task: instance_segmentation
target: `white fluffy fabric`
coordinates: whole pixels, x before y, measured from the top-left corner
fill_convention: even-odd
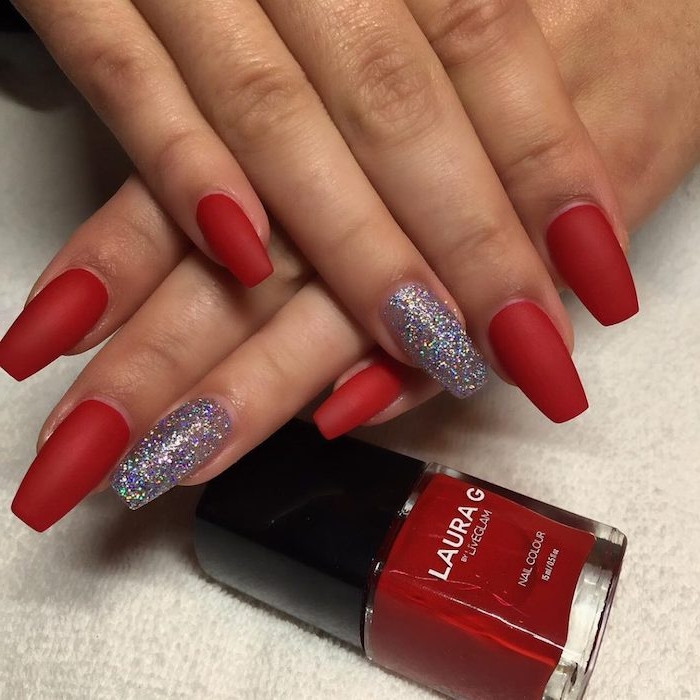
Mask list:
[[[586,415],[562,427],[549,423],[512,388],[495,379],[476,399],[461,404],[444,396],[386,427],[362,432],[362,437],[419,456],[436,460],[621,528],[630,543],[616,602],[588,696],[592,700],[695,698],[700,696],[700,517],[700,173],[693,174],[635,239],[630,257],[640,292],[641,313],[627,324],[607,329],[599,327],[573,298],[566,298],[577,332],[576,358],[592,405]],[[427,699],[436,695],[371,665],[355,652],[205,579],[193,556],[191,520],[198,489],[180,489],[139,512],[127,512],[111,493],[90,499],[48,532],[39,536],[10,515],[8,503],[34,454],[35,438],[44,418],[86,361],[86,357],[63,359],[22,385],[0,376],[0,438],[3,460],[0,483],[0,630],[0,697],[4,699],[105,698],[295,699]],[[125,171],[114,145],[31,40],[0,35],[0,131],[3,153],[0,168],[0,330],[9,326],[39,272],[75,226],[102,201]]]

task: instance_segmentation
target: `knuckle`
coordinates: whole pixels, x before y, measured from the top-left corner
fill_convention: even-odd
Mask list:
[[[349,80],[346,102],[341,111],[351,129],[370,145],[391,145],[403,142],[431,128],[439,117],[439,101],[435,81],[430,66],[423,62],[406,46],[385,31],[374,30],[361,40],[347,69]]]
[[[309,84],[302,73],[269,62],[251,61],[247,66],[239,69],[237,78],[231,86],[219,91],[213,117],[228,142],[238,144],[243,148],[268,139],[271,134],[287,128],[304,114],[311,99]]]
[[[190,373],[187,369],[187,364],[182,351],[182,337],[161,326],[156,326],[149,329],[149,332],[141,335],[137,342],[133,344],[129,351],[128,375],[141,378],[141,383],[147,384],[153,381],[153,377],[187,377]]]
[[[470,267],[477,269],[484,263],[488,262],[490,267],[505,259],[508,253],[508,232],[512,229],[512,225],[497,216],[489,216],[485,214],[478,219],[472,220],[464,229],[468,232],[456,241],[449,257],[456,269],[463,274],[465,261],[469,262]]]
[[[317,251],[318,259],[327,260],[334,260],[351,261],[357,259],[357,253],[367,247],[367,239],[376,229],[375,223],[378,218],[368,211],[355,214],[333,230],[332,234],[325,237],[318,242]]]
[[[141,318],[137,327],[129,331],[125,341],[129,342],[129,363],[134,371],[145,377],[145,381],[152,385],[155,377],[167,377],[178,383],[185,383],[195,374],[207,369],[213,355],[209,351],[203,352],[201,339],[203,331],[211,328],[221,310],[227,291],[225,284],[214,277],[195,284],[182,282],[169,289],[170,299],[161,308],[162,318],[153,319],[150,314]],[[213,343],[217,346],[225,347],[229,339],[228,329],[222,328]],[[189,258],[190,264],[197,265],[198,257]]]
[[[657,117],[650,117],[642,110],[631,113],[625,128],[626,138],[622,139],[611,130],[604,130],[594,135],[601,152],[609,155],[606,159],[606,164],[617,190],[624,196],[624,192],[649,191],[650,184],[658,177],[658,159],[648,154],[661,154],[664,150],[664,134],[647,126]]]
[[[573,169],[582,172],[588,169],[591,158],[586,158],[579,138],[574,133],[554,129],[548,126],[538,134],[529,133],[527,137],[521,140],[520,148],[514,148],[498,169],[504,188],[509,192],[525,183],[531,182],[533,175],[541,179],[541,173],[547,173],[547,178],[556,173],[557,179],[572,171],[572,165],[577,164]]]
[[[121,218],[125,223],[120,227],[130,233],[127,247],[123,248],[125,259],[131,261],[135,257],[141,260],[150,260],[163,259],[165,250],[178,250],[178,257],[183,256],[189,247],[189,243],[167,213],[150,194],[141,180],[136,176],[132,175],[118,193],[120,197],[113,200],[115,207],[109,210],[110,215],[114,213],[115,219]]]
[[[172,179],[174,173],[186,171],[198,153],[206,153],[209,148],[203,141],[198,130],[190,126],[179,124],[174,124],[171,131],[163,136],[152,152],[152,163],[149,163],[152,177],[157,179],[161,188],[166,182]]]
[[[277,395],[281,404],[285,401],[278,393],[281,388],[289,386],[292,379],[293,366],[290,362],[290,356],[285,345],[272,330],[263,330],[259,335],[256,347],[256,362],[252,372],[248,377],[252,385],[258,392],[260,387],[265,387],[268,395]],[[282,393],[285,397],[294,392],[283,391]]]
[[[97,111],[103,113],[121,112],[138,101],[144,95],[152,92],[156,60],[152,52],[132,40],[125,39],[106,43],[101,42],[95,45],[82,46],[79,62],[85,67],[85,79],[81,88]]]
[[[296,290],[309,280],[312,274],[312,269],[309,263],[286,235],[273,226],[268,250],[275,272],[273,279],[284,288]]]
[[[160,212],[157,220],[151,211],[127,211],[120,213],[116,211],[112,214],[113,218],[104,229],[109,234],[104,236],[100,246],[96,253],[103,269],[117,260],[123,262],[124,266],[133,265],[133,260],[158,260],[163,254],[161,241],[164,234],[169,235],[175,233],[174,229]],[[124,275],[124,269],[119,271]]]
[[[448,0],[428,21],[424,29],[425,34],[446,68],[457,66],[468,62],[507,35],[506,29],[507,21],[520,0]]]
[[[147,200],[140,206],[135,203],[145,195],[143,188],[132,175],[114,197],[77,230],[76,237],[80,242],[74,255],[77,266],[85,266],[97,270],[105,279],[111,288],[123,289],[132,284],[140,266],[134,261],[158,261],[153,268],[160,270],[164,269],[160,263],[169,260],[175,262],[186,250],[185,241],[167,216],[153,200]],[[171,239],[175,245],[171,247],[166,239]]]

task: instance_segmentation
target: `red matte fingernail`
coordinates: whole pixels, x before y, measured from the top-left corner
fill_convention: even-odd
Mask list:
[[[608,326],[624,321],[637,313],[639,307],[634,283],[628,263],[611,225],[602,211],[595,205],[579,205],[569,209],[557,217],[549,227],[546,239],[551,258],[561,276],[595,318],[602,324]]]
[[[402,383],[400,372],[395,363],[388,360],[380,360],[354,375],[331,394],[314,413],[313,419],[322,435],[328,439],[333,439],[363,424],[393,403],[401,393]]]
[[[71,269],[58,276],[44,287],[26,306],[0,342],[0,366],[13,377],[20,381],[32,375],[74,347],[94,326],[102,315],[107,305],[108,295],[104,284],[92,273],[83,269]]]
[[[239,205],[231,198],[222,194],[212,194],[201,199],[198,205],[196,216],[199,227],[206,241],[222,264],[246,287],[254,287],[270,275],[274,270],[267,252],[254,227]]]
[[[525,300],[508,305],[495,315],[489,326],[489,337],[492,347],[500,362],[511,378],[533,403],[538,408],[552,421],[559,423],[572,419],[587,409],[588,403],[576,369],[564,341],[548,315],[536,304]]]
[[[99,400],[88,400],[78,405],[60,424],[43,445],[26,474],[12,503],[12,512],[35,531],[42,532],[63,517],[95,489],[114,466],[128,444],[130,431],[125,420],[117,410]]]

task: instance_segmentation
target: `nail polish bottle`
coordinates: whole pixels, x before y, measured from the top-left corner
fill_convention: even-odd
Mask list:
[[[207,486],[197,510],[195,545],[200,564],[213,578],[355,646],[375,663],[455,698],[475,700],[569,700],[582,697],[595,662],[617,582],[627,539],[619,531],[436,464],[429,464],[345,437],[328,443],[310,426],[294,420]]]

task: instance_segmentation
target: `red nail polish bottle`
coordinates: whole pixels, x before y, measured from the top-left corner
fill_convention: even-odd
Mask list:
[[[435,464],[428,464],[347,438],[327,442],[311,427],[295,421],[289,424],[209,485],[198,507],[195,540],[200,564],[216,579],[364,650],[365,655],[380,665],[451,696],[473,700],[568,700],[582,697],[596,658],[618,577],[627,539],[617,530]]]

